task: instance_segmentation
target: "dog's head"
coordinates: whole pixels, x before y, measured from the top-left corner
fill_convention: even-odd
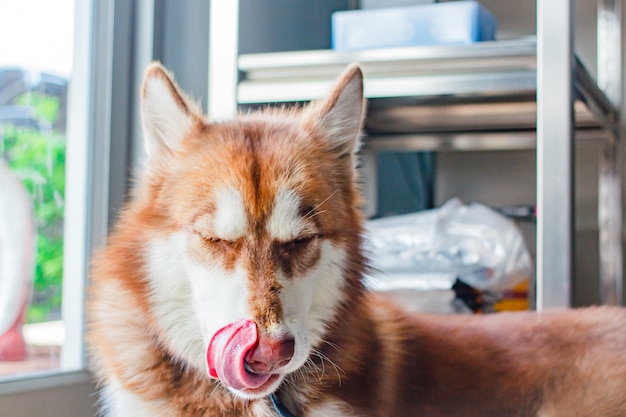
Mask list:
[[[160,65],[154,64],[146,72],[142,95],[142,112],[147,161],[135,208],[149,238],[144,257],[150,310],[162,342],[182,363],[205,371],[242,398],[260,398],[275,390],[286,375],[300,369],[323,342],[329,326],[341,319],[339,315],[359,285],[361,221],[355,167],[364,110],[361,70],[356,66],[348,67],[326,99],[297,110],[267,110],[241,115],[231,122],[208,123]]]

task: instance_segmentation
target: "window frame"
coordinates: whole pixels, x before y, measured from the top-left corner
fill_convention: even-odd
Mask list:
[[[132,105],[131,98],[135,91],[132,87],[133,79],[127,76],[133,60],[132,36],[124,36],[136,30],[133,25],[135,3],[119,0],[75,0],[73,68],[68,91],[65,212],[64,235],[64,263],[62,316],[65,324],[66,339],[61,354],[60,369],[42,373],[25,374],[0,381],[0,404],[7,403],[20,394],[29,393],[34,403],[47,396],[53,388],[90,385],[93,379],[89,372],[84,338],[85,328],[85,304],[88,285],[89,261],[93,250],[105,244],[110,220],[127,193],[128,169],[118,170],[118,165],[127,164],[135,115],[125,110]],[[49,415],[67,415],[73,404],[65,404],[66,410],[51,409]],[[20,413],[33,405],[12,403],[8,406]],[[112,130],[128,132],[115,138],[116,145],[112,146]],[[113,107],[121,101],[126,101],[122,109]],[[114,77],[119,84],[113,89]]]

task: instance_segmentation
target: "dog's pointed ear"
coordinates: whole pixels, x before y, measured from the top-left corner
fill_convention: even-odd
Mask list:
[[[142,89],[142,121],[144,137],[144,145],[150,162],[171,154],[171,153],[179,148],[183,138],[187,135],[195,122],[201,119],[195,104],[184,95],[166,69],[158,63],[153,63],[146,69]]]
[[[343,157],[355,154],[359,148],[361,131],[365,114],[365,100],[363,94],[363,77],[359,65],[353,64],[348,67],[339,78],[333,89],[326,99],[309,106],[305,113],[305,125],[316,128],[321,128],[332,151]]]

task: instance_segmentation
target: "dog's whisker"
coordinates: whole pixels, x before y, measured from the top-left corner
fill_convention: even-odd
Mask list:
[[[312,218],[324,213],[325,213],[329,210],[320,210],[322,211],[313,212],[315,213],[308,214],[305,217],[306,220],[312,219]]]
[[[322,339],[322,342],[326,344],[334,349],[338,352],[340,352],[341,349],[340,348],[337,344],[332,342],[325,339]]]
[[[308,363],[310,371],[311,376],[315,378],[319,381],[321,381],[324,375],[325,371],[325,366],[322,359],[321,366],[321,368],[315,364],[311,359]],[[316,351],[315,353],[315,351],[311,354],[318,356]]]
[[[304,218],[307,219],[312,218],[311,214],[316,212],[316,210],[320,207],[336,194],[340,189],[339,188],[334,191],[326,198],[321,202],[314,207],[307,213],[305,214]]]
[[[215,386],[209,395],[209,398],[213,396],[220,386],[220,384],[221,383],[217,382],[216,381]]]
[[[320,351],[316,351],[316,355],[322,359],[322,363],[327,362],[334,368],[340,383],[341,383],[341,374],[345,374],[346,373],[327,356],[327,355]]]

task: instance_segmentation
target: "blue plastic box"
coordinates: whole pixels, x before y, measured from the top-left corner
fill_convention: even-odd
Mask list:
[[[396,7],[403,7],[420,5],[427,4],[431,4],[436,3],[436,0],[360,0],[359,5],[360,9],[374,9]]]
[[[355,10],[334,12],[332,16],[332,48],[336,50],[355,50],[407,46],[468,44],[476,42],[494,40],[497,23],[495,17],[476,1],[459,1],[406,7],[366,10]]]

